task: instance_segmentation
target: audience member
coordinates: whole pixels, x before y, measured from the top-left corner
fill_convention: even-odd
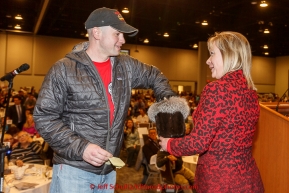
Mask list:
[[[127,153],[127,157],[126,166],[130,167],[134,165],[136,158],[140,149],[140,147],[139,134],[137,130],[134,126],[134,124],[132,120],[128,120],[126,124],[126,126],[124,130],[125,138],[124,143],[125,141],[125,146]]]
[[[140,108],[145,109],[145,103],[144,103],[142,98],[139,98],[135,103],[134,101],[133,112],[133,116],[137,117],[140,113],[139,110]]]
[[[21,90],[19,90],[17,95],[21,101],[21,105],[24,105],[25,99],[26,101],[27,93],[21,86],[20,89]]]
[[[158,170],[155,166],[149,165],[150,161],[150,159],[153,155],[157,154],[157,153],[160,149],[160,145],[158,144],[157,133],[156,128],[152,127],[154,128],[150,128],[148,132],[148,140],[147,140],[142,148],[143,153],[147,163],[148,163],[148,168],[149,166],[151,170],[158,171]],[[143,172],[143,178],[141,184],[145,184],[146,181],[148,177],[148,174],[146,169],[144,169]]]
[[[25,110],[25,114],[26,120],[29,114],[33,114],[32,111],[31,111],[28,109]]]
[[[137,117],[137,123],[149,123],[149,118],[146,113],[145,110],[146,109],[140,108],[139,109],[139,115]]]
[[[132,109],[133,108],[129,107],[126,119],[126,122],[128,120],[132,120],[133,116],[132,115]]]
[[[30,91],[31,95],[33,95],[35,98],[36,100],[38,98],[38,94],[35,89],[33,85],[31,88],[31,93]]]
[[[1,96],[0,99],[0,108],[6,108],[6,105],[5,96]]]
[[[155,103],[155,99],[154,96],[151,96],[150,99],[147,100],[147,109],[146,109],[147,111],[149,107],[154,103]]]
[[[36,102],[36,98],[30,93],[29,93],[25,102],[24,101],[24,106],[26,109],[31,111],[32,113],[35,106]]]
[[[194,179],[195,174],[189,169],[187,168],[183,165],[183,161],[181,157],[176,157],[173,155],[172,155],[165,151],[158,151],[157,156],[157,167],[160,168],[163,166],[168,162],[170,162],[172,170],[174,176],[174,180],[176,184],[181,185],[183,188],[184,193],[192,193],[192,190],[189,188],[187,188],[191,186],[189,185],[193,185]]]
[[[10,161],[15,163],[18,166],[22,166],[24,162],[25,163],[43,164],[43,161],[40,156],[42,149],[41,143],[32,141],[32,139],[26,131],[20,131],[18,134],[18,142],[13,145],[12,148],[11,158]]]
[[[8,133],[5,133],[4,136],[3,141],[5,142],[9,142],[9,146],[12,147],[13,146],[15,142],[14,143],[14,139],[12,135]]]
[[[6,134],[10,134],[13,138],[14,139],[14,143],[18,142],[18,136],[17,138],[19,131],[20,133],[20,130],[16,125],[12,124],[8,129],[6,132]]]
[[[23,125],[24,124],[26,120],[25,113],[25,108],[22,104],[21,106],[21,97],[18,95],[17,95],[13,97],[14,105],[10,106],[8,109],[7,117],[10,119],[12,119],[12,123],[16,125],[19,129],[22,129]]]
[[[29,135],[33,137],[33,136],[37,134],[37,132],[35,128],[35,124],[34,121],[33,116],[34,115],[31,114],[27,115],[26,121],[24,125],[23,124],[23,128],[22,131],[26,131]]]

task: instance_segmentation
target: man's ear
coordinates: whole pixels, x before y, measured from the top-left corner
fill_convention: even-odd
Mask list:
[[[101,30],[99,27],[94,27],[92,30],[92,34],[95,39],[99,39],[100,38]]]

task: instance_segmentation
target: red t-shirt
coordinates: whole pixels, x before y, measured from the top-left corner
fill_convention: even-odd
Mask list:
[[[110,124],[112,124],[114,112],[114,105],[111,97],[112,91],[112,78],[111,73],[112,75],[112,69],[110,59],[107,60],[107,61],[99,63],[100,62],[93,62],[95,66],[98,71],[104,85],[104,89],[105,88],[108,101],[110,110]]]

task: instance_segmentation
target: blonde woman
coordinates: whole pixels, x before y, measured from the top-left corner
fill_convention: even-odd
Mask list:
[[[32,114],[28,114],[26,120],[26,122],[24,123],[22,131],[26,131],[30,136],[33,136],[37,134],[37,132],[35,128],[35,124],[34,121],[33,116]]]
[[[236,32],[220,32],[209,38],[208,43],[208,47],[210,54],[207,64],[211,70],[213,78],[218,79],[207,84],[203,90],[201,95],[199,104],[193,114],[193,121],[194,127],[191,133],[182,138],[171,139],[167,138],[161,138],[161,145],[163,149],[176,156],[190,155],[199,154],[194,187],[198,193],[206,193],[217,192],[228,193],[235,192],[258,193],[263,193],[264,189],[260,174],[252,154],[253,138],[260,112],[256,90],[250,74],[251,64],[251,52],[250,45],[246,38],[241,34]]]

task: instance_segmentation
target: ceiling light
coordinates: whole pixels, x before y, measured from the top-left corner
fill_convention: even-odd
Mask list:
[[[169,37],[169,35],[166,31],[166,34],[165,32],[163,36],[165,37]]]
[[[128,8],[125,7],[122,11],[122,13],[129,13],[129,12]]]
[[[205,19],[202,23],[202,25],[206,25],[204,26],[208,25],[208,23]]]
[[[20,20],[22,20],[23,19],[21,15],[20,16],[19,14],[15,16],[15,19]]]
[[[85,37],[89,37],[88,33],[86,33]]]
[[[260,7],[267,7],[269,5],[265,2],[267,1],[261,1]]]
[[[264,55],[269,55],[269,52],[265,52]]]
[[[267,34],[271,32],[267,29],[265,29],[264,32],[265,33]]]
[[[199,45],[195,44],[194,43],[193,48],[198,48],[198,46]]]
[[[251,1],[251,4],[257,4],[257,1]]]
[[[149,41],[150,40],[146,39],[145,38],[144,43],[149,43]]]
[[[21,26],[18,24],[13,28],[17,29],[21,29]]]
[[[266,45],[263,46],[264,49],[268,49],[268,46]]]

